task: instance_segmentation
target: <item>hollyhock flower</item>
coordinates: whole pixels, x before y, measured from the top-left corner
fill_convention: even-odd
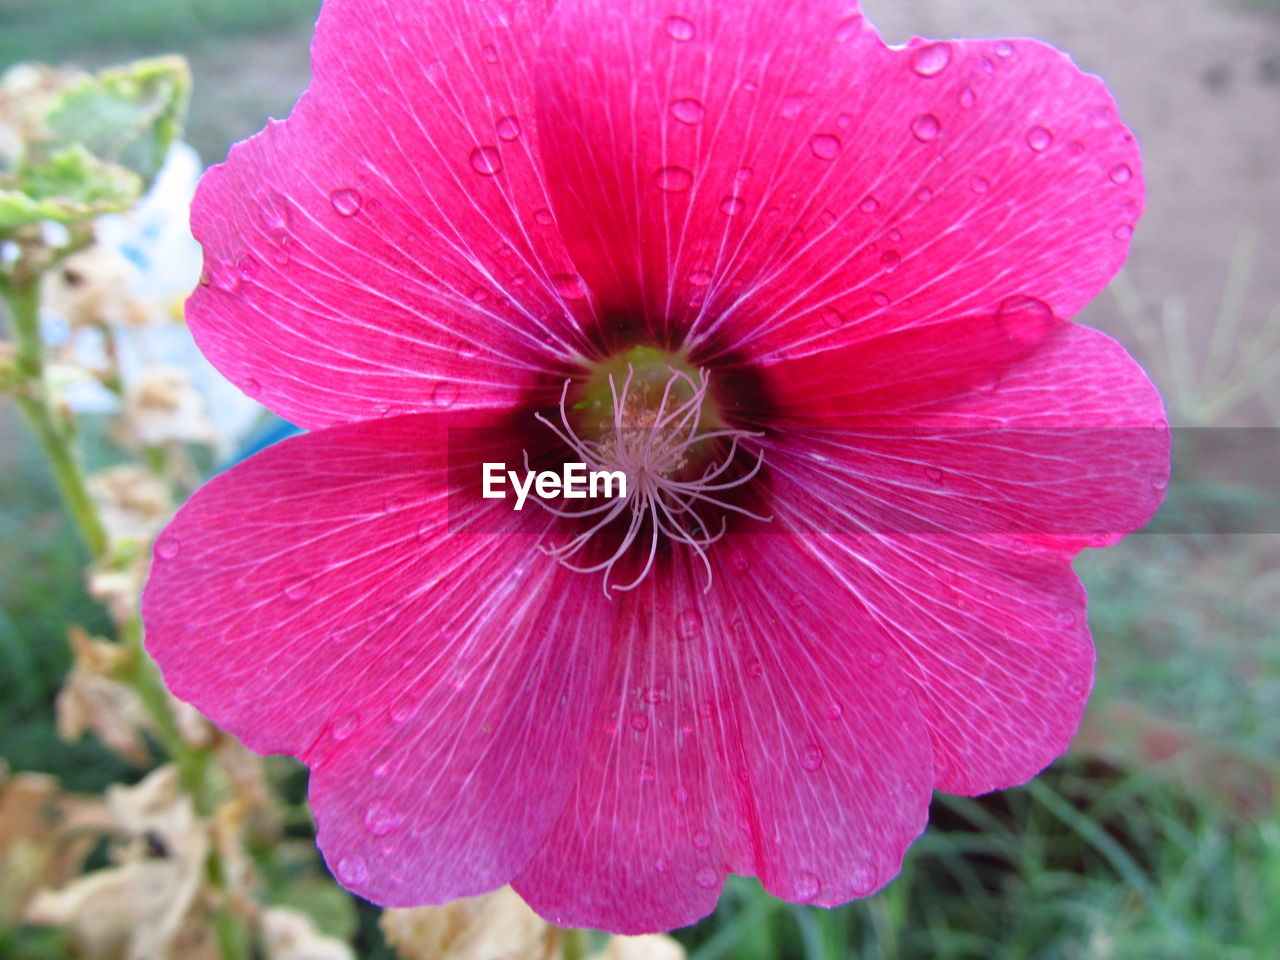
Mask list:
[[[207,267],[187,314],[203,352],[244,391],[309,430],[214,478],[160,536],[144,605],[149,647],[172,689],[257,751],[293,753],[309,765],[319,844],[342,884],[381,905],[435,904],[510,884],[547,919],[629,933],[679,927],[711,911],[727,872],[759,876],[766,890],[790,901],[837,905],[887,884],[925,822],[931,788],[970,795],[1026,781],[1065,749],[1085,707],[1094,656],[1071,556],[1139,527],[1158,505],[1168,471],[1168,437],[1155,389],[1115,341],[1069,321],[1122,263],[1144,197],[1137,148],[1102,83],[1035,40],[883,43],[847,0],[556,1],[328,0],[314,42],[315,80],[286,123],[273,123],[206,175],[192,211]],[[483,498],[482,464],[531,468],[574,461],[624,472],[627,499]]]

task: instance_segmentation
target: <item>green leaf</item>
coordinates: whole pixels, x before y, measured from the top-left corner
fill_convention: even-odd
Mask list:
[[[138,61],[82,77],[58,97],[44,120],[56,146],[79,144],[101,160],[124,166],[149,182],[158,171],[171,144],[181,135],[192,82],[187,62],[179,55]]]
[[[40,162],[23,162],[9,186],[0,184],[0,235],[12,232],[25,225],[42,221],[72,223],[91,219],[103,214],[127,210],[137,202],[143,191],[143,183],[138,174],[115,164],[98,159],[82,146],[76,145],[59,150]]]

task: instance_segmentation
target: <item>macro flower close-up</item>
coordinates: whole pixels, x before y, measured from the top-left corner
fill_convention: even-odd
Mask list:
[[[171,691],[253,750],[304,760],[321,851],[342,885],[381,906],[433,905],[511,885],[537,913],[558,924],[634,934],[686,926],[712,911],[728,874],[752,875],[780,899],[834,907],[891,882],[926,822],[932,790],[971,796],[1026,782],[1067,749],[1092,689],[1094,652],[1073,556],[1136,531],[1160,505],[1169,476],[1169,434],[1157,390],[1117,341],[1071,320],[1123,263],[1145,196],[1138,148],[1103,83],[1045,44],[1030,39],[884,42],[850,1],[686,0],[327,0],[312,47],[314,80],[287,120],[271,123],[203,177],[191,214],[205,269],[185,315],[201,351],[244,393],[306,430],[231,468],[198,490],[157,541],[143,604],[147,646]],[[625,478],[625,495],[578,498],[512,488],[574,464]]]

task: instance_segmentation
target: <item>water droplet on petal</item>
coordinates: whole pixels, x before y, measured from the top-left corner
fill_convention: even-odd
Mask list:
[[[481,145],[472,150],[469,160],[472,167],[477,173],[488,176],[496,175],[503,167],[501,156],[497,148],[491,145]]]
[[[496,47],[492,44],[485,44],[482,48],[481,53],[484,60],[489,63],[497,63],[499,58]]]
[[[293,601],[300,601],[309,596],[313,588],[313,584],[310,578],[304,575],[298,575],[288,579],[285,583],[283,590],[285,597]]]
[[[740,549],[734,549],[730,556],[730,567],[735,573],[742,574],[748,570],[749,566],[749,561],[747,555]]]
[[[941,133],[941,124],[937,117],[929,112],[916,117],[911,126],[911,132],[916,139],[922,142],[928,142],[933,140]]]
[[[456,383],[446,381],[436,384],[432,392],[432,404],[438,408],[449,408],[455,404],[459,396],[459,390]]]
[[[418,701],[413,697],[406,695],[402,695],[393,703],[389,713],[391,720],[396,723],[403,723],[412,717],[418,709]]]
[[[842,705],[834,702],[827,706],[825,712],[828,718],[832,720],[839,720],[843,715],[844,710]]]
[[[960,91],[959,100],[961,107],[967,109],[973,107],[977,100],[976,92],[970,87],[965,87]]]
[[[655,686],[650,686],[644,692],[643,697],[646,702],[650,704],[657,704],[662,703],[665,699],[665,693],[662,688]]]
[[[347,712],[338,717],[333,723],[331,732],[334,741],[343,741],[349,738],[355,732],[359,725],[359,716],[354,712]]]
[[[1169,484],[1169,479],[1167,474],[1161,473],[1150,476],[1150,486],[1155,490],[1166,490]]]
[[[500,139],[506,141],[513,141],[519,138],[521,134],[521,130],[520,125],[516,117],[508,115],[498,119],[495,126],[495,131]]]
[[[694,879],[698,886],[705,889],[710,889],[715,887],[718,881],[718,875],[712,867],[708,866],[704,866],[697,871]]]
[[[705,108],[701,101],[695,98],[682,98],[671,102],[671,113],[680,122],[691,125],[697,124],[705,117]]]
[[[367,864],[363,858],[358,856],[341,857],[337,865],[337,879],[345,886],[357,886],[366,882],[369,876]]]
[[[696,270],[689,274],[688,278],[691,285],[701,287],[709,285],[712,281],[712,276],[709,272],[701,270]]]
[[[700,850],[705,850],[709,849],[712,843],[711,835],[707,831],[701,830],[694,833],[691,838],[694,848]]]
[[[587,292],[584,279],[578,273],[557,273],[550,278],[556,291],[564,300],[580,300],[586,298]]]
[[[859,204],[859,210],[865,213],[872,213],[879,209],[879,202],[873,195],[868,195],[862,199]]]
[[[832,160],[839,154],[842,144],[838,137],[829,133],[820,133],[813,136],[810,141],[810,148],[814,155],[823,160]]]
[[[936,484],[942,484],[944,481],[944,476],[941,470],[935,467],[926,467],[924,470],[926,477]]]
[[[333,191],[330,195],[330,202],[333,209],[341,216],[350,217],[358,213],[363,203],[363,199],[359,192],[350,188],[343,188]]]
[[[805,93],[794,93],[783,98],[779,111],[781,116],[787,119],[793,119],[801,113],[809,99],[809,94]]]
[[[952,52],[949,44],[940,42],[926,45],[915,50],[912,62],[912,68],[915,73],[923,77],[934,77],[945,69],[951,61]]]
[[[693,39],[695,32],[695,25],[688,19],[681,16],[672,15],[667,17],[664,22],[664,28],[669,37],[678,42],[687,42]]]
[[[1051,131],[1042,126],[1036,125],[1031,128],[1027,133],[1025,138],[1028,145],[1034,152],[1042,152],[1049,148],[1053,143],[1054,137]]]
[[[868,659],[873,667],[881,667],[885,662],[886,657],[883,651],[878,650],[870,652]]]
[[[824,757],[823,752],[819,746],[815,744],[811,744],[802,751],[800,761],[802,768],[810,772],[817,771],[822,765]]]
[[[974,176],[970,182],[970,186],[973,192],[980,194],[984,194],[988,192],[991,186],[990,182],[986,177],[980,176]]]
[[[732,195],[727,195],[720,201],[720,208],[721,212],[728,216],[733,216],[742,212],[745,207],[745,202],[742,198]]]
[[[1108,173],[1108,177],[1113,183],[1120,184],[1126,183],[1132,179],[1133,172],[1130,166],[1124,162],[1111,167]]]
[[[643,731],[647,729],[649,725],[649,718],[643,714],[637,713],[632,715],[629,722],[632,729],[639,731]]]
[[[172,559],[178,556],[180,552],[181,546],[179,539],[175,536],[171,534],[164,534],[155,542],[154,552],[156,556],[162,559]]]
[[[933,198],[934,194],[933,190],[929,186],[924,186],[919,189],[916,194],[915,197],[918,202],[923,203],[930,201]]]
[[[819,894],[821,887],[818,877],[811,873],[804,872],[798,875],[794,897],[796,903],[805,903],[811,901]]]
[[[403,818],[396,806],[389,801],[379,800],[371,803],[366,811],[364,821],[366,827],[370,834],[379,837],[387,835],[397,829],[401,824]]]
[[[824,307],[820,313],[820,318],[825,327],[834,329],[840,327],[843,322],[843,316],[834,307]]]
[[[680,614],[678,621],[678,636],[683,641],[690,641],[702,639],[703,624],[702,619],[698,612],[691,610],[687,610]]]
[[[872,293],[871,298],[874,305],[881,307],[888,305],[890,298],[886,293],[879,291]]]
[[[670,871],[671,865],[670,859],[666,857],[660,857],[654,861],[654,869],[658,872],[664,874]]]
[[[996,323],[1006,336],[1016,343],[1028,346],[1033,346],[1042,342],[1054,326],[1054,316],[1050,307],[1043,301],[1033,297],[1019,295],[1008,298],[1001,303],[996,316]]]
[[[763,675],[764,669],[760,660],[756,658],[752,658],[746,662],[746,671],[748,675],[753,678],[759,678]]]
[[[291,211],[289,201],[280,194],[272,193],[262,199],[259,210],[260,221],[268,231],[277,232],[289,231],[291,223]]]
[[[837,43],[845,43],[855,38],[863,28],[863,17],[859,15],[854,15],[841,20],[837,25],[834,38]]]
[[[897,250],[887,250],[881,255],[880,262],[885,272],[891,272],[897,268],[901,262],[901,257]]]
[[[995,46],[995,52],[999,58],[1008,58],[1012,56],[1015,49],[1013,44],[1006,40],[1000,40]]]
[[[1133,226],[1129,224],[1121,224],[1114,229],[1113,233],[1114,237],[1119,240],[1127,240],[1132,237],[1134,230]]]
[[[693,174],[688,169],[681,166],[666,166],[655,172],[655,182],[659,189],[669,193],[676,193],[688,191],[693,183]]]

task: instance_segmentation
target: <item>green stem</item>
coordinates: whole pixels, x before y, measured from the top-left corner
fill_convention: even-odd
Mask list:
[[[22,271],[0,276],[0,292],[11,317],[17,350],[16,402],[33,427],[79,535],[88,550],[91,564],[109,560],[109,540],[87,486],[85,474],[75,452],[72,426],[57,414],[45,377],[44,346],[39,327],[39,274]],[[136,615],[119,626],[122,644],[133,654],[118,678],[135,690],[154,725],[161,744],[178,769],[182,786],[192,796],[198,812],[206,818],[213,813],[217,801],[208,777],[211,751],[192,746],[182,736],[171,709],[168,695],[155,665],[144,650],[142,624]],[[224,960],[248,960],[250,953],[245,932],[229,906],[227,877],[217,850],[211,851],[205,867],[211,883],[222,895],[211,919]]]
[[[94,561],[104,557],[108,547],[106,534],[88,491],[83,470],[74,453],[69,428],[56,414],[44,375],[44,348],[39,328],[39,277],[0,280],[0,291],[11,315],[17,349],[17,379],[16,402],[32,426],[53,471],[56,482],[82,540]]]

